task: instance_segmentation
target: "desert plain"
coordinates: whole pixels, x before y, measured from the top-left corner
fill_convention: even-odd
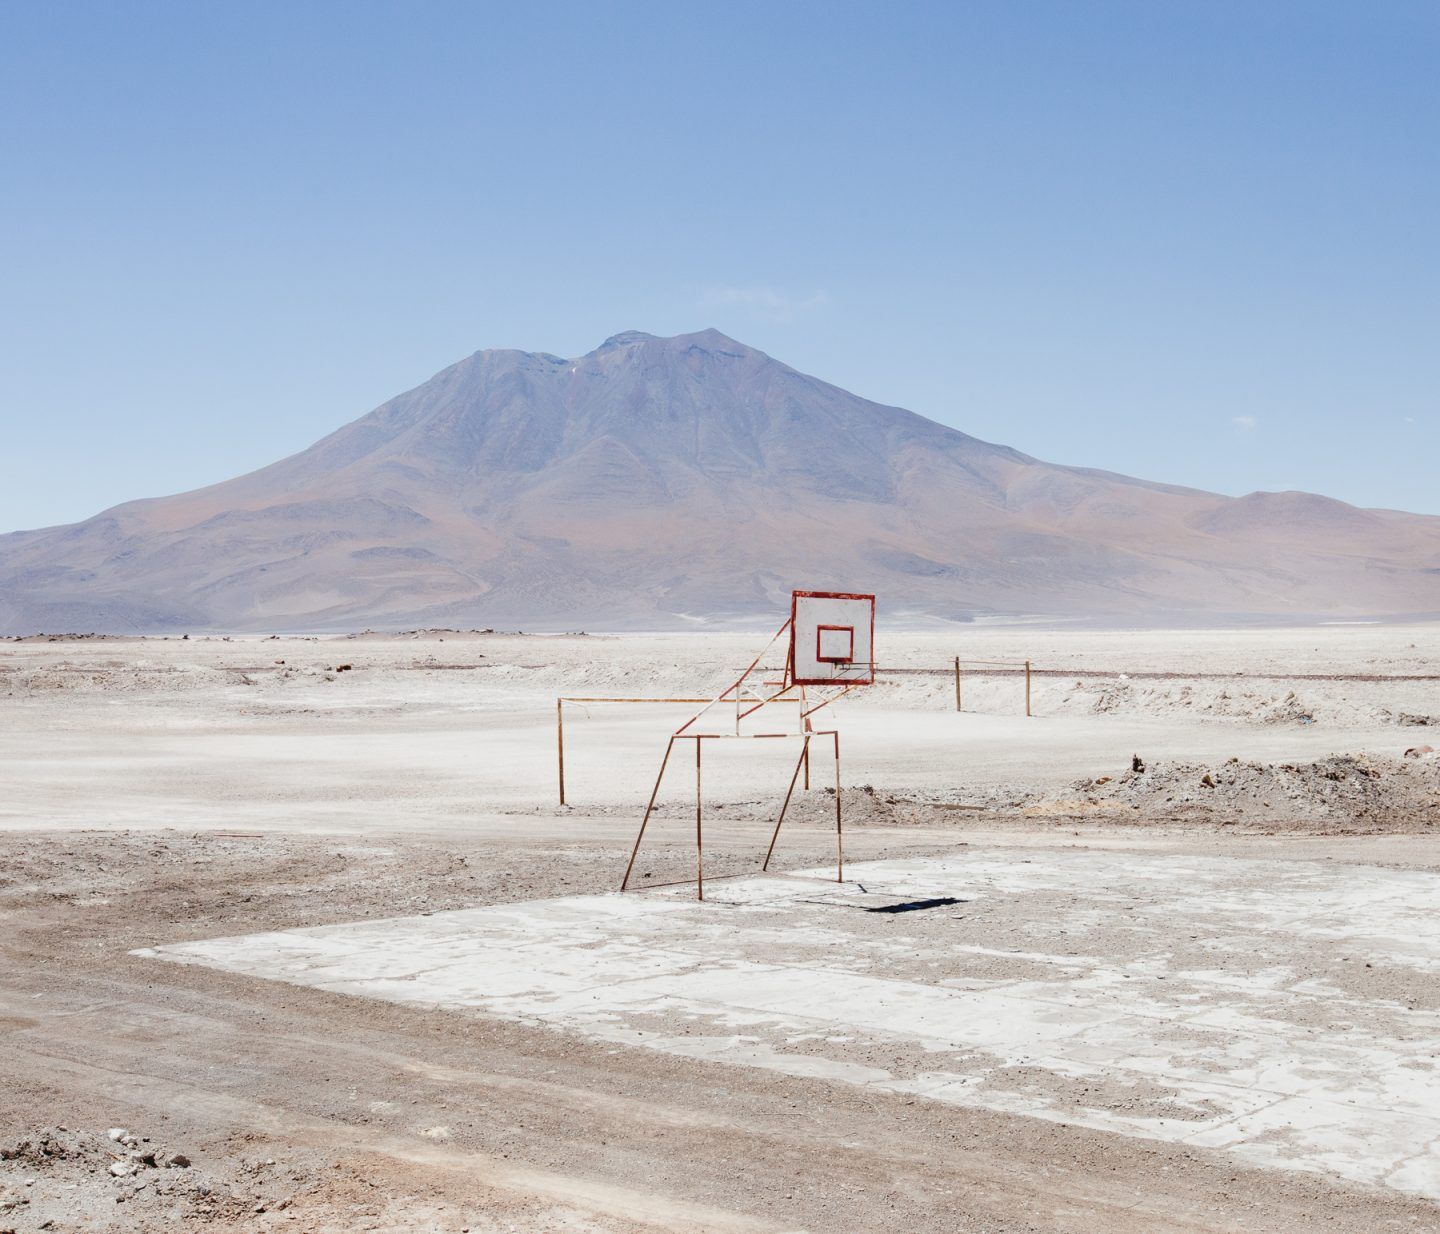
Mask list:
[[[0,642],[0,1230],[593,1231],[1378,1231],[1440,1228],[1440,871],[1440,626],[1372,625],[1155,632],[974,625],[879,637],[880,680],[820,713],[841,733],[845,879],[837,882],[833,765],[817,749],[765,875],[758,872],[796,759],[797,740],[707,742],[703,777],[706,899],[694,898],[695,769],[670,767],[636,865],[637,891],[616,894],[669,735],[692,705],[565,703],[566,805],[557,796],[556,698],[705,697],[723,688],[766,639],[743,633],[529,635],[474,631],[168,638],[40,636]]]

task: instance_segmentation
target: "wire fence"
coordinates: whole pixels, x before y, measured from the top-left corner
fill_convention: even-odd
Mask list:
[[[1033,666],[1031,660],[990,660],[968,659],[956,655],[954,659],[954,679],[955,711],[963,712],[963,681],[964,671],[967,667],[973,675],[1024,675],[1024,712],[1027,717],[1033,716],[1032,691]]]
[[[994,678],[1024,678],[1024,716],[1034,717],[1034,682],[1036,678],[1088,680],[1170,681],[1175,680],[1233,680],[1240,676],[1251,680],[1383,683],[1408,682],[1440,682],[1440,673],[1328,673],[1252,670],[1204,671],[1165,669],[1122,669],[1086,667],[1037,667],[1032,660],[975,658],[956,655],[946,667],[876,667],[876,679],[893,676],[953,677],[955,712],[965,711],[966,684]],[[692,696],[567,696],[556,697],[556,742],[559,803],[566,804],[565,705],[578,705],[588,714],[589,705],[650,705],[705,704],[715,701],[711,698]],[[758,672],[784,677],[785,665],[756,668]],[[807,788],[809,772],[807,764],[805,771]],[[782,685],[781,679],[766,684]]]

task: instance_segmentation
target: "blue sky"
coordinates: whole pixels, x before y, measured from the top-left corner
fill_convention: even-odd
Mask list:
[[[1002,1],[936,4],[92,3],[12,3],[0,10],[0,531],[75,520],[121,500],[199,487],[289,454],[475,349],[497,345],[578,355],[625,328],[668,334],[714,326],[826,380],[1042,457],[1230,492],[1303,487],[1364,504],[1440,512],[1434,462],[1440,442],[1440,7],[1431,3]]]

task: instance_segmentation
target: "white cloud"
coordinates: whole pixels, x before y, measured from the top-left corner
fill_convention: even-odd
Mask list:
[[[823,291],[817,291],[807,296],[797,296],[768,287],[741,287],[728,286],[708,289],[701,300],[704,307],[742,307],[763,320],[782,323],[791,322],[800,314],[823,306],[829,301]]]
[[[1232,418],[1232,423],[1238,431],[1247,433],[1255,431],[1258,424],[1258,419],[1250,415],[1239,415]]]

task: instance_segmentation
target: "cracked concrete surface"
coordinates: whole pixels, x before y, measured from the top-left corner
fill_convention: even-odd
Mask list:
[[[709,883],[704,904],[685,887],[631,894],[571,897],[156,947],[137,954],[394,1002],[503,1017],[601,1040],[1137,1136],[1227,1151],[1248,1165],[1299,1170],[1440,1199],[1440,876],[1427,871],[1322,861],[1062,850],[970,849],[953,855],[854,864],[840,886],[826,869]],[[909,912],[864,912],[881,904],[952,897],[957,903]]]

